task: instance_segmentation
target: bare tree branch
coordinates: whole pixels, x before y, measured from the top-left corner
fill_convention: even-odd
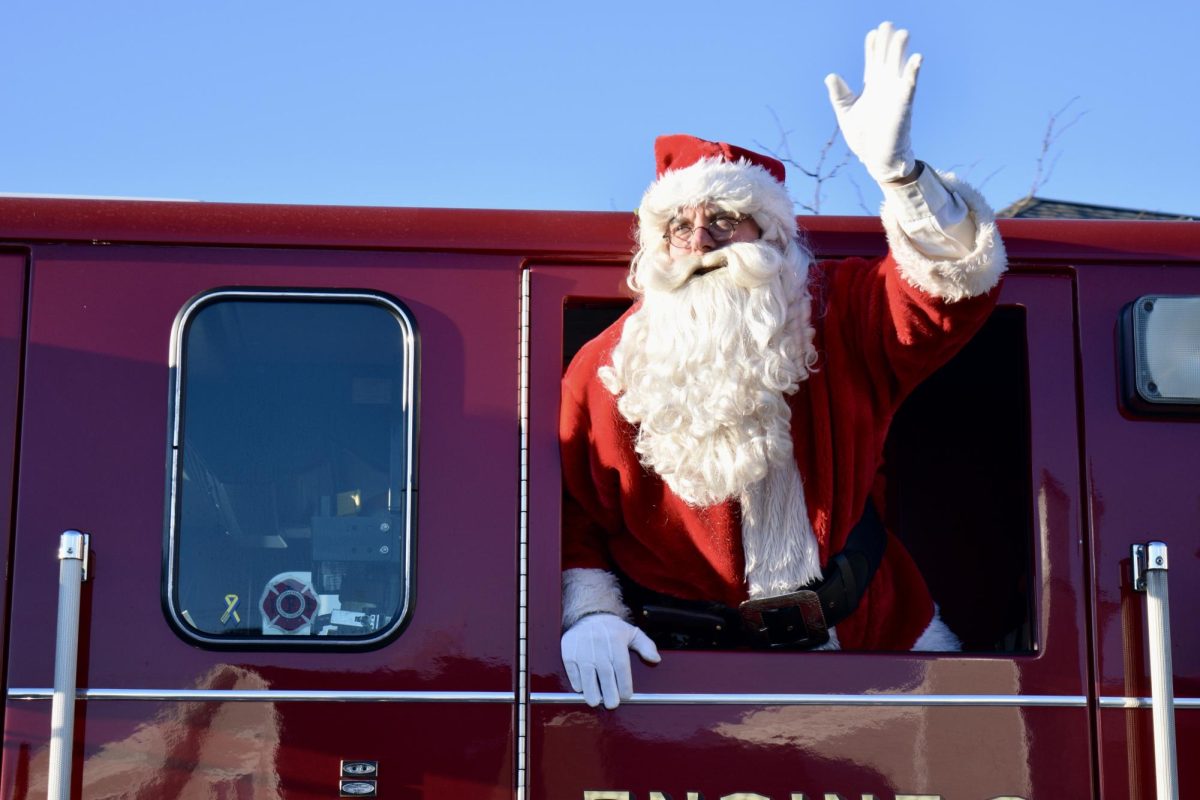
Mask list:
[[[1061,151],[1054,154],[1047,167],[1046,161],[1053,147],[1065,132],[1078,123],[1081,118],[1087,114],[1087,110],[1076,112],[1066,123],[1060,123],[1061,118],[1080,97],[1076,95],[1050,115],[1043,137],[1041,147],[1035,168],[1035,175],[1025,199],[1031,198],[1047,184],[1061,155]]]
[[[825,184],[836,177],[844,166],[849,163],[851,155],[847,150],[836,164],[828,166],[827,162],[831,161],[830,155],[838,139],[839,129],[835,126],[834,131],[820,149],[815,166],[811,169],[801,164],[792,157],[789,140],[790,130],[785,130],[776,112],[768,105],[768,110],[775,122],[780,138],[779,145],[773,149],[756,140],[753,144],[776,159],[793,167],[801,173],[814,181],[813,197],[809,204],[793,199],[794,203],[809,214],[820,215],[821,211],[822,194]]]
[[[981,191],[991,179],[1004,169],[1003,165],[993,170],[984,177],[983,180],[976,184],[976,188]],[[984,159],[980,158],[967,165],[961,177],[969,180],[972,174]],[[946,167],[945,172],[954,172],[963,167],[963,163],[954,163]]]
[[[1004,169],[1004,166],[1000,166],[991,172],[980,182],[976,188],[981,192],[988,182],[1000,172]]]
[[[866,215],[871,216],[876,215],[876,211],[872,211],[866,204],[861,187],[851,174],[847,174],[847,179],[854,188],[857,199],[858,208]]]
[[[980,164],[983,159],[981,158],[970,163],[962,174],[963,179],[968,178],[973,170]],[[961,162],[955,162],[945,167],[943,171],[950,172],[956,172],[964,166]]]

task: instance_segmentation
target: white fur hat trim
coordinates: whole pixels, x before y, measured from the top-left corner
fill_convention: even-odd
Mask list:
[[[793,204],[784,185],[762,167],[743,160],[732,162],[711,156],[684,168],[667,171],[646,190],[639,208],[639,246],[647,251],[660,245],[668,223],[681,209],[712,205],[740,214],[752,216],[763,232],[763,239],[783,245],[797,235]]]

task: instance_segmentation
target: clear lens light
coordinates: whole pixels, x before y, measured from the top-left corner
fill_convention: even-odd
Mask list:
[[[1138,299],[1135,309],[1135,350],[1137,357],[1137,390],[1144,399],[1158,403],[1200,403],[1200,297],[1148,297]]]

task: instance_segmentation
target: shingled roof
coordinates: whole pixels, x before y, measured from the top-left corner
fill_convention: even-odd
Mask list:
[[[999,211],[997,217],[1004,218],[1102,219],[1107,220],[1126,219],[1186,221],[1196,221],[1200,219],[1194,216],[1157,212],[1145,210],[1088,204],[1042,198],[1031,196],[1018,201]]]

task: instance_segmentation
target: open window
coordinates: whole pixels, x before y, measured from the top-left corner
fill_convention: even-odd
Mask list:
[[[890,428],[882,474],[886,489],[886,524],[904,543],[920,567],[945,622],[959,636],[966,652],[1030,652],[1037,649],[1033,597],[1033,502],[1030,492],[1030,420],[1025,309],[1019,306],[999,306],[976,336],[950,361],[918,387],[900,407]]]
[[[909,549],[923,573],[944,620],[961,639],[966,652],[1032,652],[1037,648],[1033,608],[1033,526],[1030,490],[1030,423],[1025,308],[1002,305],[964,349],[912,393],[900,408],[891,427],[880,477],[885,487],[885,524]],[[563,310],[563,368],[585,343],[615,321],[630,306],[628,299],[568,299]],[[961,431],[962,435],[930,436],[933,431]]]
[[[217,646],[371,644],[382,641],[401,626],[410,604],[412,547],[415,333],[410,316],[398,302],[378,294],[228,290],[205,294],[181,311],[175,329],[165,597],[168,616],[184,637]]]

